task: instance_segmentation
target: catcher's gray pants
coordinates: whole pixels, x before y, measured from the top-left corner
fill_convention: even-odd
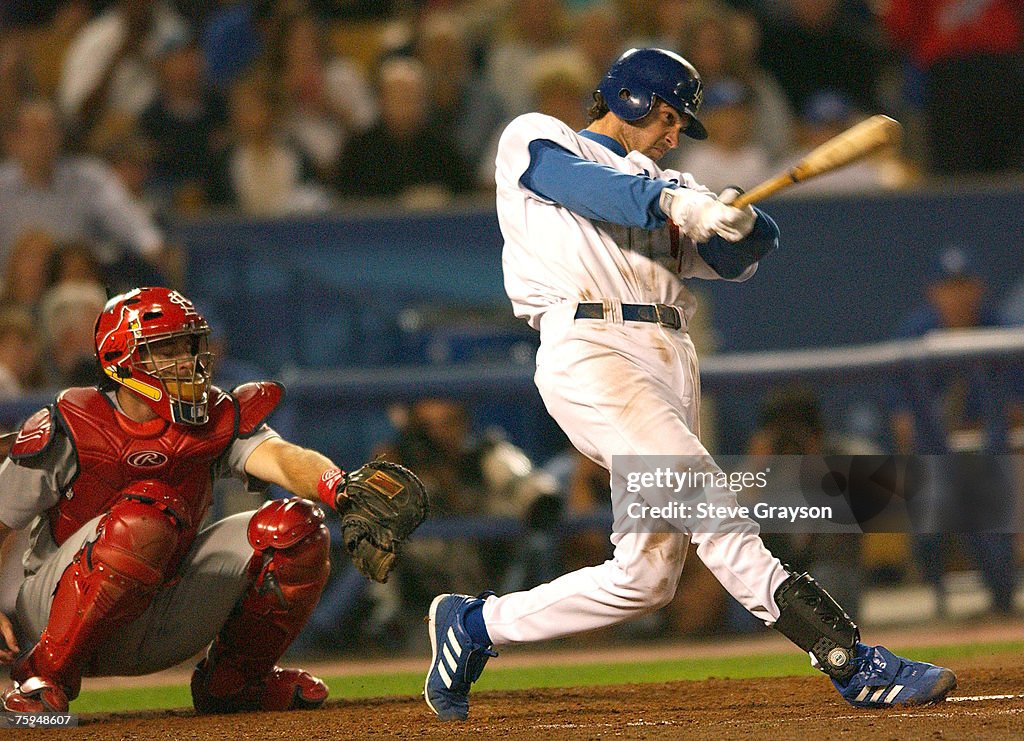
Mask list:
[[[253,553],[246,536],[247,525],[254,511],[237,514],[214,523],[199,532],[180,569],[181,579],[173,586],[158,591],[147,609],[139,618],[121,629],[98,649],[91,664],[83,668],[83,676],[139,675],[151,673],[180,664],[201,651],[212,641],[247,587],[247,566]],[[74,533],[36,573],[26,579],[19,591],[16,610],[19,646],[25,651],[36,643],[47,622],[54,593],[64,571],[84,544],[95,539],[98,516]]]

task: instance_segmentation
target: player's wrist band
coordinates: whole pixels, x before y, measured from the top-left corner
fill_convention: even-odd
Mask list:
[[[340,468],[334,467],[326,470],[322,473],[317,485],[317,492],[319,499],[332,509],[337,509],[338,488],[344,488],[346,473]]]

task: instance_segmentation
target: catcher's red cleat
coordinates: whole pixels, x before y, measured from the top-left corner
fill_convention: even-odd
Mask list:
[[[328,689],[323,681],[303,670],[275,667],[261,682],[245,685],[242,675],[227,664],[219,664],[213,672],[209,671],[205,657],[195,668],[191,682],[191,690],[194,708],[200,714],[313,709],[321,706],[328,696]]]
[[[69,709],[69,702],[65,693],[59,685],[41,677],[33,676],[20,683],[16,683],[5,691],[0,698],[4,711],[19,713],[67,713]]]

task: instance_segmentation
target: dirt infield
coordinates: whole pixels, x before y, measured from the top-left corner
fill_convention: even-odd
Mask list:
[[[446,725],[435,720],[419,697],[333,702],[319,711],[197,717],[187,710],[136,714],[83,716],[80,729],[63,731],[61,736],[97,739],[192,739],[215,738],[247,739],[458,738],[480,733],[505,739],[687,738],[732,739],[775,736],[785,738],[1021,738],[1024,734],[1024,668],[1002,656],[951,663],[961,682],[949,701],[930,707],[872,711],[855,710],[841,701],[823,677],[813,676],[767,680],[714,680],[586,688],[474,693],[470,721]]]

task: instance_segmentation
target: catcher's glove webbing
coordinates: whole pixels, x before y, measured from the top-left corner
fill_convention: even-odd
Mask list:
[[[334,488],[337,493],[336,508],[341,517],[342,537],[345,547],[359,571],[369,578],[382,583],[386,580],[402,543],[425,519],[428,509],[428,501],[424,487],[416,475],[404,466],[380,460],[368,463],[351,473],[338,478]]]

